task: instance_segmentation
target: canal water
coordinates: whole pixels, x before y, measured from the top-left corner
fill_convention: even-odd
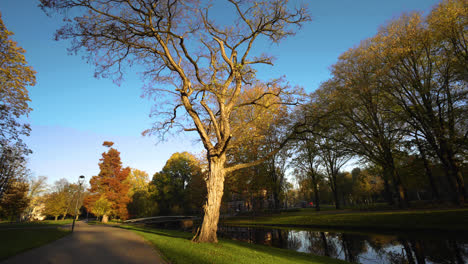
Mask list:
[[[418,233],[403,233],[399,234],[385,233],[362,233],[327,230],[311,230],[279,229],[252,227],[220,226],[218,233],[220,237],[228,238],[246,242],[287,249],[345,260],[350,262],[367,264],[406,263],[412,264],[449,263],[459,264],[468,263],[468,238],[467,234],[436,233],[432,232]]]

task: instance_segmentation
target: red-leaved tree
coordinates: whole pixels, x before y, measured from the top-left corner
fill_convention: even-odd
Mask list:
[[[109,147],[108,151],[103,153],[99,164],[100,172],[97,176],[93,176],[90,181],[90,195],[85,198],[85,206],[90,212],[98,199],[103,196],[110,202],[111,206],[110,215],[122,219],[127,219],[128,217],[127,205],[131,200],[127,194],[130,187],[126,180],[130,172],[130,167],[122,168],[122,163],[120,157],[120,152],[113,148],[112,149],[113,142],[105,141],[102,146]],[[107,214],[102,217],[103,222],[106,222],[109,216]]]

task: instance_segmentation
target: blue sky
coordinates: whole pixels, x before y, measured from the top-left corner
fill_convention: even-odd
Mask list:
[[[115,141],[115,146],[121,153],[121,157],[124,165],[146,171],[151,175],[160,170],[172,153],[183,151],[196,153],[202,151],[202,146],[194,142],[195,134],[184,133],[173,137],[161,143],[155,138],[141,136],[142,131],[151,127],[152,121],[149,117],[151,107],[155,102],[141,96],[142,83],[136,73],[130,72],[120,86],[115,85],[110,79],[95,79],[93,66],[89,64],[78,55],[69,55],[67,51],[68,41],[54,41],[54,32],[62,24],[59,16],[48,17],[37,6],[39,1],[29,0],[1,0],[0,5],[3,20],[7,28],[16,34],[12,38],[27,51],[26,56],[27,61],[37,72],[37,85],[29,89],[30,93],[32,112],[29,117],[32,128],[32,135],[26,141],[34,153],[29,158],[29,166],[35,176],[47,175],[50,183],[64,177],[74,182],[82,174],[89,178],[99,172],[98,163],[101,153],[106,150],[101,145],[104,140]],[[271,45],[257,48],[274,55],[277,59],[274,67],[262,67],[258,75],[261,79],[270,79],[285,75],[287,81],[294,85],[299,85],[311,92],[329,77],[329,68],[341,53],[358,44],[361,40],[373,36],[382,25],[404,12],[415,11],[428,12],[439,0],[398,0],[388,1],[366,0],[308,0],[313,21],[305,25],[296,35],[276,45]]]

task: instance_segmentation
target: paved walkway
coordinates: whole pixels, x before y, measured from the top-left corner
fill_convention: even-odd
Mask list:
[[[74,233],[46,245],[27,251],[1,262],[1,264],[27,264],[31,263],[46,264],[70,264],[79,263],[94,264],[92,263],[101,264],[110,263],[114,264],[125,263],[165,263],[157,252],[141,237],[131,231],[100,225],[87,225],[86,223],[76,222]]]

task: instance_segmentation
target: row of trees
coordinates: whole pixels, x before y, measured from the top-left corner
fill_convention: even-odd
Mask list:
[[[83,213],[90,213],[100,218],[104,223],[110,218],[124,219],[159,215],[184,214],[200,214],[206,195],[206,186],[203,179],[207,174],[201,169],[205,166],[194,156],[186,152],[173,154],[160,172],[155,173],[151,181],[150,181],[146,172],[137,169],[123,168],[120,159],[120,153],[112,147],[113,143],[107,141],[102,144],[110,150],[103,153],[99,163],[100,173],[92,177],[88,189],[62,178],[49,187],[46,177],[33,178],[29,177],[27,181],[14,181],[0,200],[1,218],[13,220],[42,220],[44,216],[62,220],[69,216],[76,217]],[[75,208],[79,209],[76,213]]]
[[[120,153],[112,147],[113,143],[107,141],[102,144],[110,149],[103,153],[99,163],[100,173],[90,179],[90,187],[84,199],[84,204],[88,211],[101,218],[105,223],[109,217],[122,219],[152,216],[160,214],[164,215],[173,214],[199,214],[206,196],[206,186],[203,180],[207,173],[202,170],[203,164],[191,154],[186,152],[173,154],[160,172],[155,173],[150,181],[147,173],[137,169],[123,168],[120,158]]]
[[[29,189],[33,187],[28,183],[29,172],[26,167],[26,158],[31,152],[23,141],[23,137],[29,135],[31,129],[27,123],[22,120],[31,110],[28,104],[29,98],[27,87],[35,85],[35,72],[27,63],[24,56],[25,50],[20,47],[10,37],[14,34],[6,28],[0,14],[0,216],[12,220],[16,218],[28,205],[30,200],[28,193]]]
[[[328,160],[327,171],[330,183],[344,162],[351,157],[358,157],[364,162],[381,168],[387,202],[392,203],[395,196],[399,207],[408,207],[408,186],[404,182],[401,176],[405,161],[412,158],[421,160],[424,166],[426,181],[430,183],[431,192],[434,199],[440,200],[450,196],[451,201],[458,205],[463,205],[467,196],[462,170],[467,159],[468,134],[467,113],[467,65],[468,15],[466,3],[462,0],[442,1],[426,18],[418,13],[404,15],[380,29],[376,35],[341,55],[337,63],[332,66],[332,78],[324,83],[312,96],[312,101],[303,111],[313,118],[321,118],[319,124],[307,129],[312,138],[305,141],[321,148],[325,147],[326,158],[323,157],[324,149],[319,151],[322,161]],[[449,192],[441,193],[440,185],[435,181],[433,170],[440,165],[444,170],[446,181],[450,187]]]
[[[320,198],[331,194],[336,208],[340,208],[340,203],[351,203],[380,200],[403,207],[409,207],[409,200],[424,198],[439,201],[450,201],[454,204],[463,206],[467,197],[465,184],[468,141],[467,77],[468,61],[467,36],[468,15],[466,3],[462,0],[442,1],[426,18],[418,13],[406,14],[382,27],[376,35],[341,55],[337,63],[332,66],[332,78],[323,83],[320,88],[311,94],[309,102],[296,108],[291,119],[297,126],[291,131],[279,125],[272,134],[277,138],[288,138],[288,143],[283,148],[282,152],[292,151],[290,166],[297,178],[302,191],[304,200],[313,198],[317,210],[320,210]],[[247,175],[249,186],[268,179],[262,173],[274,177],[284,170],[284,160],[278,159],[279,152],[271,156],[264,165],[250,168],[252,176],[246,171],[241,171],[234,178],[238,181]],[[341,170],[350,160],[361,163],[363,168],[347,174]],[[257,190],[267,190],[274,196],[274,188],[268,188],[268,184],[274,184],[274,180],[267,183],[263,182]],[[247,153],[258,156],[258,152],[249,149]],[[268,164],[275,164],[274,168],[267,169]],[[263,149],[270,144],[262,143]]]

